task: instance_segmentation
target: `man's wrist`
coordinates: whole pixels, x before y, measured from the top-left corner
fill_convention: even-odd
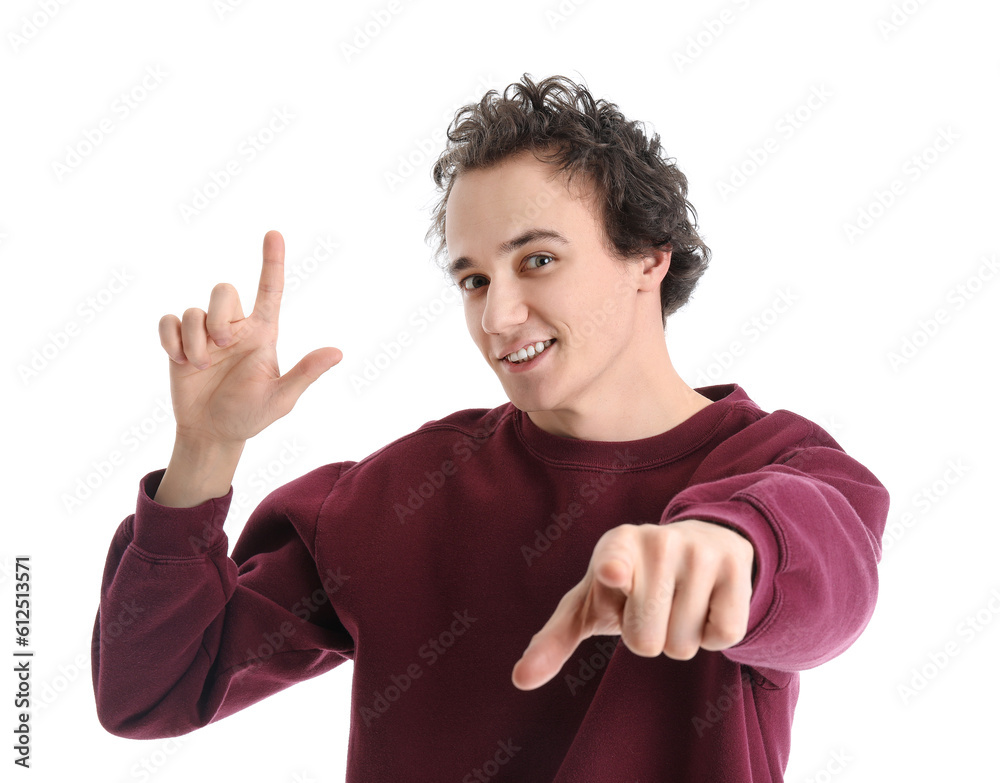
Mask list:
[[[222,444],[179,438],[175,442],[173,453],[153,500],[162,505],[176,507],[194,507],[212,499],[225,496],[229,491],[245,442]]]

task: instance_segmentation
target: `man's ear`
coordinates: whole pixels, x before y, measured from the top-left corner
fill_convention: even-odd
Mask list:
[[[665,249],[653,247],[648,249],[647,254],[639,260],[640,266],[639,270],[638,290],[659,291],[660,285],[669,269],[672,252],[668,244]]]

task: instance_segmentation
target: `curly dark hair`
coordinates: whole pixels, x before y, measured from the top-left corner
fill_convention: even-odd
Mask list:
[[[697,213],[687,199],[688,180],[675,164],[675,159],[662,156],[659,133],[648,139],[639,122],[626,120],[616,105],[603,99],[595,102],[588,88],[563,76],[552,76],[535,83],[526,72],[519,82],[506,86],[502,96],[491,88],[477,104],[468,104],[458,109],[447,131],[448,144],[433,166],[432,177],[438,188],[444,191],[432,212],[432,222],[424,240],[438,239],[434,255],[440,265],[446,249],[445,230],[446,204],[455,180],[463,171],[489,168],[522,151],[531,150],[538,159],[553,164],[572,181],[574,175],[582,171],[596,187],[597,202],[603,205],[603,232],[609,253],[622,262],[636,258],[652,247],[672,250],[669,269],[660,286],[662,321],[685,304],[708,265],[712,253],[697,232]]]

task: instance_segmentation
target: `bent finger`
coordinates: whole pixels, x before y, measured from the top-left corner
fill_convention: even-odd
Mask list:
[[[701,646],[708,650],[721,650],[730,648],[745,638],[748,630],[750,605],[752,586],[748,579],[742,578],[738,574],[720,579],[716,584],[709,602],[707,620],[704,626]]]
[[[678,660],[688,660],[694,657],[702,645],[704,629],[709,610],[709,604],[714,584],[714,575],[704,570],[693,570],[687,572],[683,581],[678,583],[675,590],[669,617],[665,643],[662,650],[668,657]]]
[[[181,322],[182,349],[185,356],[191,364],[201,369],[208,367],[210,363],[207,343],[208,339],[206,327],[206,313],[198,308],[190,308],[184,312]]]
[[[220,347],[227,345],[232,340],[233,334],[232,323],[244,319],[238,294],[234,286],[228,283],[220,283],[212,289],[206,320],[206,328],[209,337]]]
[[[158,331],[161,345],[171,360],[179,364],[183,364],[187,362],[182,349],[181,328],[181,321],[176,315],[168,314],[161,318],[158,325]]]
[[[622,617],[622,641],[632,652],[645,657],[661,656],[665,647],[669,620],[675,598],[676,576],[677,570],[675,564],[668,559],[668,554],[655,537],[645,539],[647,547],[633,575],[633,585],[629,596],[624,605]]]
[[[609,587],[620,589],[626,595],[630,595],[634,587],[636,566],[641,557],[641,544],[636,525],[622,525],[605,532],[598,541],[592,554],[591,563],[594,573],[601,583]]]

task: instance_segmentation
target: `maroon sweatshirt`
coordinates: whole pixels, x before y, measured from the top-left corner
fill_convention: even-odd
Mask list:
[[[223,718],[295,683],[320,675],[350,658],[354,663],[347,783],[390,781],[516,781],[520,783],[720,781],[782,781],[801,670],[819,665],[847,649],[866,627],[875,607],[882,534],[890,501],[885,487],[819,426],[785,409],[766,414],[735,384],[699,388],[713,403],[662,435],[626,442],[583,441],[549,434],[509,403],[491,410],[463,410],[425,425],[365,458],[322,466],[274,491],[252,512],[229,557],[223,525],[233,493],[181,510],[153,502],[162,470],[142,478],[136,511],[119,525],[108,554],[93,641],[93,676],[99,721],[112,734],[135,738],[174,737]],[[736,528],[754,544],[757,565],[747,636],[721,653],[701,650],[689,661],[637,656],[614,635],[585,639],[555,678],[534,691],[520,691],[510,681],[513,666],[566,592],[582,579],[600,535],[620,524],[667,524],[692,517]]]

